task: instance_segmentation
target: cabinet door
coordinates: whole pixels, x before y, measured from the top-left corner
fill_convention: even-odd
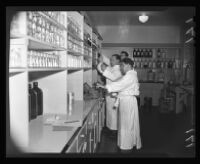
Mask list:
[[[98,142],[100,142],[101,138],[102,122],[102,118],[100,117],[102,117],[101,113],[102,113],[101,109],[99,109],[98,114]]]
[[[77,144],[77,138],[76,138],[69,147],[66,152],[67,153],[78,153]]]
[[[97,146],[98,140],[98,111],[95,111],[94,114],[94,125],[93,123],[94,129],[93,127],[94,135],[94,153],[95,151]]]
[[[82,146],[83,148],[83,144],[87,141],[86,140],[87,135],[86,137],[87,130],[86,132],[87,128],[86,130],[86,124],[84,124],[77,137],[78,139],[78,147],[79,153]]]
[[[93,126],[92,117],[92,113],[88,116],[87,127],[87,144],[88,142],[87,148],[89,151],[87,152],[92,153],[93,151]]]

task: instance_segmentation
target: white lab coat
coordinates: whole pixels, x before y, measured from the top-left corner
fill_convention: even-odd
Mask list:
[[[117,114],[118,114],[117,110],[115,110],[113,109],[115,101],[116,101],[116,98],[110,97],[112,96],[108,95],[106,97],[106,125],[109,129],[113,130],[117,130],[118,129],[117,126],[118,117]],[[120,70],[120,66],[118,65],[116,65],[112,67],[107,67],[104,72],[102,72],[100,66],[101,66],[101,62],[97,67],[100,72],[101,72],[104,77],[106,77],[106,84],[110,84],[114,81],[121,77],[122,77],[121,71]]]
[[[135,95],[139,95],[139,85],[137,76],[137,72],[133,70],[130,70],[125,74],[121,80],[105,85],[108,90],[108,92],[118,92],[119,104],[119,114],[118,135],[118,146],[122,149],[132,149],[135,145],[137,149],[140,149],[142,145],[141,146],[140,127],[139,120],[138,107],[137,100],[135,96]]]

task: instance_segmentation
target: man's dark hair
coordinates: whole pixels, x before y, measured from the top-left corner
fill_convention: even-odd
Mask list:
[[[123,52],[127,58],[129,55],[126,51],[121,51],[121,55]]]
[[[130,58],[126,58],[122,60],[122,63],[129,64],[132,68],[134,65],[133,59],[132,61]]]
[[[111,56],[115,56],[116,59],[120,62],[121,62],[121,58],[119,54],[114,54]]]

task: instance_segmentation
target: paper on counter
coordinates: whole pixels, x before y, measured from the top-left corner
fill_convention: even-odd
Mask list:
[[[75,128],[83,126],[82,125],[82,124],[81,120],[70,120],[72,121],[64,120],[58,120],[56,121],[52,124],[52,126],[54,131],[71,131]]]

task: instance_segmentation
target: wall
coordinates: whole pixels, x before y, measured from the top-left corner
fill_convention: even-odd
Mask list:
[[[98,26],[97,28],[99,32],[103,39],[103,43],[180,43],[180,30],[179,26]]]

